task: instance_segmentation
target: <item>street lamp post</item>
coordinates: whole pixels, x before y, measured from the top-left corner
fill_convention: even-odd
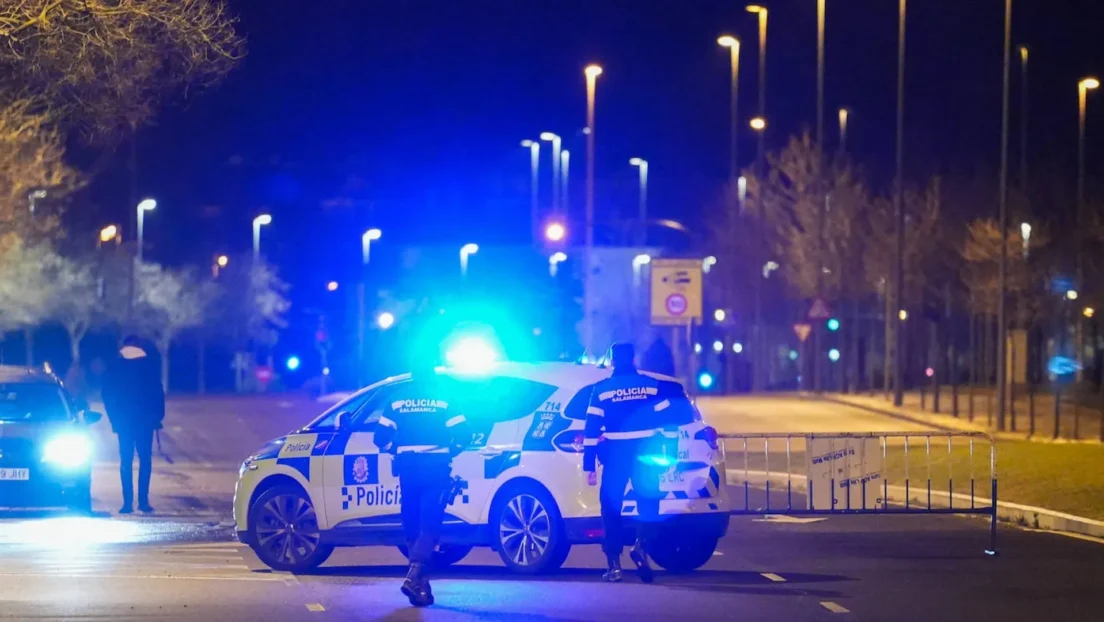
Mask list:
[[[144,216],[145,212],[154,210],[158,204],[153,198],[147,198],[138,203],[137,208],[137,258],[140,263],[143,258],[144,236]]]
[[[587,98],[587,122],[586,145],[587,150],[585,194],[585,239],[583,269],[584,309],[584,350],[588,351],[592,344],[593,336],[593,321],[590,304],[590,277],[592,269],[592,253],[594,241],[594,176],[595,142],[596,135],[595,118],[596,81],[603,71],[601,66],[594,64],[585,67]]]
[[[269,214],[262,214],[253,219],[252,223],[253,227],[253,257],[255,263],[259,263],[260,258],[261,240],[261,227],[270,225],[273,217]]]
[[[366,368],[365,362],[367,323],[367,304],[366,299],[368,266],[370,262],[371,242],[381,239],[382,233],[379,228],[369,228],[362,235],[362,263],[361,278],[357,285],[358,317],[358,334],[357,349],[358,371],[357,376],[358,384],[364,385]]]
[[[823,153],[824,149],[824,80],[825,58],[825,26],[826,0],[817,0],[817,74],[816,78],[817,86],[816,104],[817,108],[816,129],[818,146]]]
[[[560,153],[560,181],[562,185],[560,191],[560,198],[561,210],[563,214],[567,214],[570,210],[569,189],[569,178],[570,152],[564,148]]]
[[[840,139],[840,153],[846,153],[847,149],[847,134],[850,111],[849,108],[841,107],[838,111]]]
[[[1100,88],[1100,81],[1093,77],[1086,77],[1078,82],[1079,104],[1078,131],[1077,207],[1078,238],[1077,253],[1077,281],[1078,287],[1084,288],[1085,238],[1084,230],[1086,226],[1085,216],[1085,134],[1088,91]],[[1076,359],[1078,364],[1077,381],[1081,381],[1084,354],[1082,348],[1078,346]],[[1081,325],[1078,321],[1078,342],[1080,342]]]
[[[762,355],[763,345],[763,291],[765,274],[761,279],[758,269],[752,276],[754,284],[754,325],[752,337],[753,350],[751,354],[752,368],[752,390],[757,392],[763,390],[763,371],[762,367],[765,360]],[[762,137],[766,128],[766,120],[760,116],[750,119],[749,125],[758,135],[758,143],[755,167],[757,176],[762,180],[764,173],[764,142]],[[765,204],[762,194],[762,183],[760,183],[760,193],[756,203],[759,226],[765,228]],[[764,242],[765,236],[761,234],[757,238],[757,258],[756,265],[766,261],[767,250]]]
[[[558,270],[558,264],[561,263],[567,259],[567,255],[561,251],[553,252],[549,257],[549,268],[550,276],[554,278],[557,274]]]
[[[469,243],[462,246],[460,250],[460,264],[462,277],[466,278],[468,269],[469,257],[472,255],[477,253],[479,249],[478,245],[474,243]]]
[[[362,235],[362,264],[366,267],[370,261],[370,251],[371,243],[380,239],[382,234],[381,230],[377,228],[372,228],[365,231]]]
[[[905,63],[907,0],[899,0],[898,23],[897,94],[896,129],[896,172],[894,184],[895,232],[895,257],[893,289],[894,306],[899,309],[903,309],[904,275],[904,254],[905,222],[903,195],[904,90],[905,82]],[[887,317],[887,324],[892,324],[893,342],[893,367],[894,389],[893,404],[899,407],[903,404],[903,319],[899,313],[896,320]]]
[[[718,38],[718,44],[723,47],[728,48],[730,52],[730,120],[729,155],[729,182],[733,187],[739,174],[738,161],[738,91],[740,40],[730,35],[725,35]],[[729,193],[733,192],[730,187]]]
[[[998,396],[997,401],[997,422],[999,431],[1005,431],[1008,394],[1007,363],[1006,359],[1008,319],[1007,314],[1007,269],[1008,251],[1007,247],[1008,235],[1007,190],[1009,137],[1011,44],[1012,0],[1005,0],[1005,11],[1003,65],[1002,118],[1001,135],[1001,154],[999,178],[999,220],[1001,247],[998,280],[997,381]]]
[[[560,184],[559,184],[561,149],[562,141],[560,136],[551,132],[541,132],[540,137],[541,141],[551,142],[552,146],[552,213],[559,213],[559,200]]]
[[[647,254],[637,254],[632,261],[633,277],[634,288],[635,286],[638,290],[642,284],[642,271],[644,266],[650,264],[651,260],[651,256]]]
[[[1026,193],[1028,185],[1027,179],[1028,173],[1028,159],[1027,155],[1028,143],[1028,129],[1029,107],[1028,84],[1029,50],[1027,46],[1021,44],[1017,49],[1020,57],[1021,75],[1020,145],[1020,188]]]
[[[527,139],[520,142],[522,147],[529,149],[530,153],[530,195],[531,229],[534,241],[538,240],[539,218],[539,156],[540,146],[539,141],[537,141]]]
[[[639,212],[638,217],[639,221],[638,244],[643,245],[647,243],[646,229],[647,217],[647,199],[648,177],[648,161],[638,157],[630,158],[629,164],[639,169]]]

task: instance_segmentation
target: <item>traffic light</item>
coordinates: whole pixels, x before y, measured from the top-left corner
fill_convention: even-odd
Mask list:
[[[838,319],[834,318],[830,318],[827,322],[827,326],[828,330],[833,332],[838,331],[840,327],[840,323]]]

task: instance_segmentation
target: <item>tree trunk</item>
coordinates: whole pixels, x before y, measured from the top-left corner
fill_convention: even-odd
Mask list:
[[[158,344],[159,352],[161,356],[161,373],[163,390],[168,394],[169,382],[169,352],[171,344],[171,339],[163,340]]]

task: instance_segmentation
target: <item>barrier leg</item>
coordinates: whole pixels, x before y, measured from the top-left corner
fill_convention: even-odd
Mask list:
[[[985,554],[989,556],[998,556],[999,554],[997,547],[997,521],[998,517],[997,506],[997,479],[994,477],[992,481],[991,502],[990,529],[990,539],[989,548],[985,550]]]

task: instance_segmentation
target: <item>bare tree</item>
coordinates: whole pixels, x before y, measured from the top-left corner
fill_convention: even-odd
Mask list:
[[[191,272],[167,270],[156,264],[143,263],[137,266],[137,291],[134,318],[137,329],[152,339],[162,358],[162,384],[167,390],[169,375],[169,349],[182,331],[199,326],[204,322],[215,298],[213,286],[209,281],[197,279]]]
[[[9,101],[30,100],[36,111],[51,113],[56,120],[72,123],[93,134],[108,134],[131,130],[149,119],[164,96],[192,87],[209,85],[221,79],[244,54],[244,41],[234,30],[235,21],[220,0],[15,0],[0,2],[0,90]]]

